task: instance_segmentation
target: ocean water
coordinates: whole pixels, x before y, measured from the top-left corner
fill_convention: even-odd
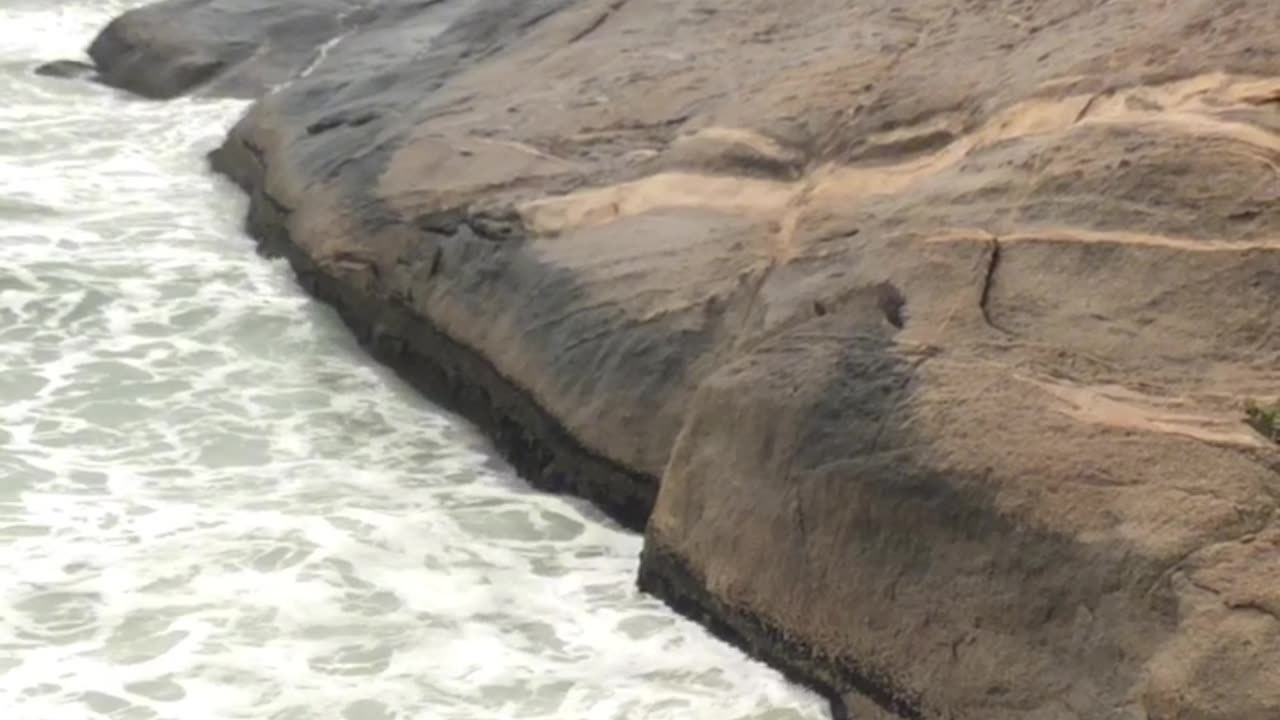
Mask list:
[[[141,101],[86,83],[33,76],[37,62],[79,55],[100,26],[137,0],[4,0],[0,5],[0,369],[0,718],[7,720],[389,720],[809,720],[827,717],[823,703],[633,589],[640,542],[577,501],[530,491],[467,424],[427,403],[362,354],[330,311],[300,293],[283,264],[260,259],[240,229],[244,201],[231,186],[207,172],[202,158],[245,107],[236,101]]]

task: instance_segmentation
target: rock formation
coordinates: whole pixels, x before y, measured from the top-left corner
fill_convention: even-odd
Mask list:
[[[901,717],[964,720],[1264,720],[1280,717],[1280,452],[1243,422],[1243,402],[1274,397],[1280,380],[1280,41],[1275,0],[740,0],[171,0],[117,19],[91,52],[105,82],[157,98],[188,92],[261,97],[211,159],[252,196],[249,227],[267,252],[286,255],[309,290],[333,304],[380,356],[484,425],[534,483],[587,496],[632,527],[648,524],[640,585],[832,697],[837,711],[874,704]]]

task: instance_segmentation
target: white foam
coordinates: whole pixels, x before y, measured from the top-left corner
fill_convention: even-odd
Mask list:
[[[331,313],[300,294],[284,266],[259,259],[238,229],[244,203],[228,185],[204,172],[202,154],[244,109],[238,102],[141,102],[89,84],[34,77],[30,65],[75,54],[110,17],[136,2],[8,0],[0,18],[0,248],[0,568],[0,717],[30,720],[91,718],[203,720],[318,718],[427,720],[520,718],[780,720],[824,717],[821,703],[633,589],[640,542],[574,501],[529,491],[468,427],[424,402],[361,354]]]

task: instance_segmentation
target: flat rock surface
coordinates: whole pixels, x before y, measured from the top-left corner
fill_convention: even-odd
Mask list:
[[[172,0],[119,19],[94,46],[101,75],[142,94],[251,94],[296,77],[257,103],[213,159],[253,196],[250,225],[269,247],[378,307],[402,309],[484,358],[589,452],[661,485],[650,521],[642,582],[691,612],[707,612],[743,644],[859,703],[863,694],[906,717],[994,720],[1250,720],[1280,717],[1280,452],[1244,423],[1243,402],[1274,399],[1280,379],[1280,35],[1280,5],[1271,0],[924,0],[920,1],[478,0],[471,2]]]

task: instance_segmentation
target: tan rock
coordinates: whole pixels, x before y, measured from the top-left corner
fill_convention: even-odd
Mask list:
[[[428,43],[433,27],[406,5],[331,46],[305,77],[258,102],[214,159],[253,196],[250,226],[388,359],[480,418],[536,482],[585,494],[634,526],[649,518],[641,585],[827,691],[852,713],[869,700],[903,717],[960,720],[1270,720],[1280,717],[1279,451],[1241,422],[1246,398],[1274,399],[1280,379],[1280,44],[1274,0],[743,1],[488,0]]]

